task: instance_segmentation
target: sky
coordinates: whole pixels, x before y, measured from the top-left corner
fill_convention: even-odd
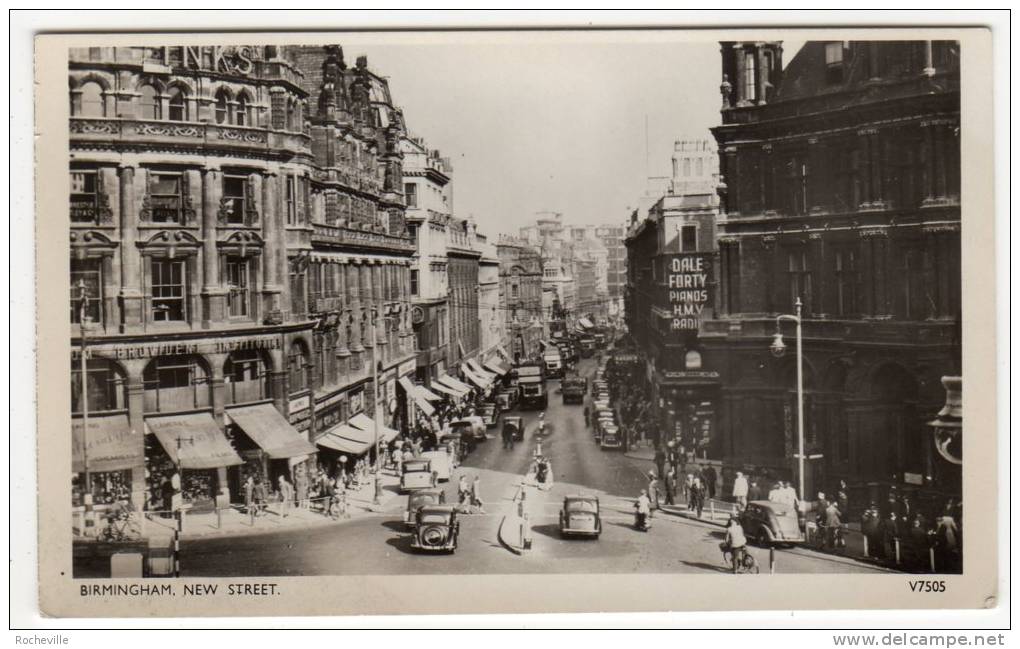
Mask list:
[[[566,223],[624,223],[648,185],[647,176],[670,176],[673,142],[678,139],[711,138],[709,128],[719,123],[721,67],[718,42],[642,42],[613,40],[579,42],[547,37],[532,43],[493,38],[493,42],[390,44],[359,43],[353,48],[344,47],[347,61],[365,53],[372,71],[388,78],[394,103],[403,108],[409,133],[423,137],[453,163],[454,213],[461,218],[472,217],[483,234],[512,233],[533,221],[536,212],[549,210],[563,213]],[[795,50],[787,44],[784,58],[787,63]]]

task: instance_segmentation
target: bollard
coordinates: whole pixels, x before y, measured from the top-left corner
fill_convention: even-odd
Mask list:
[[[222,508],[215,508],[216,516],[216,529],[222,529]]]
[[[862,534],[863,546],[863,554],[865,558],[870,558],[869,555],[868,537],[866,534]]]
[[[774,546],[769,545],[769,570],[770,574],[775,574],[775,550]]]
[[[894,538],[895,561],[897,565],[901,562],[900,548],[900,542],[899,538]]]
[[[175,521],[175,526],[173,538],[173,558],[174,574],[175,578],[180,578],[180,537],[183,526],[183,511],[179,509],[174,511]]]
[[[936,573],[935,556],[934,547],[929,547],[929,561],[932,573]]]
[[[715,519],[715,512],[714,501],[710,499],[709,501],[710,509],[710,519],[714,521]]]

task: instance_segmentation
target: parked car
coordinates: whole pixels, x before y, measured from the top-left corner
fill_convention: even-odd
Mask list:
[[[492,404],[485,404],[479,408],[479,415],[485,424],[486,428],[493,428],[497,426],[499,418],[499,411],[496,405]]]
[[[563,403],[575,403],[579,404],[583,403],[585,394],[587,389],[587,383],[586,379],[579,377],[568,377],[563,379],[561,385],[562,397]]]
[[[400,491],[403,493],[412,490],[435,487],[437,483],[437,478],[431,467],[431,461],[427,459],[411,459],[403,462],[401,468]]]
[[[568,495],[564,497],[562,509],[559,514],[559,527],[561,536],[569,536],[574,535],[598,538],[602,530],[599,499],[593,496],[575,495]]]
[[[453,471],[451,455],[445,450],[436,450],[422,453],[422,458],[430,460],[432,470],[435,474],[438,482],[444,482],[449,480]]]
[[[519,416],[507,416],[502,419],[503,427],[505,428],[509,427],[513,429],[513,439],[516,441],[522,441],[524,438],[524,425],[523,418]]]
[[[417,509],[414,520],[414,528],[411,540],[411,547],[417,550],[431,552],[455,552],[459,533],[459,524],[457,511],[452,505],[425,505]]]
[[[805,538],[801,529],[796,508],[787,504],[768,501],[751,501],[741,513],[740,518],[741,525],[747,537],[762,546],[768,546],[776,544],[784,544],[791,545],[805,542]]]
[[[482,418],[476,415],[471,415],[450,422],[451,430],[465,434],[469,434],[476,441],[484,441],[486,439],[486,425]]]
[[[440,505],[445,503],[445,491],[439,488],[432,488],[430,489],[421,489],[413,491],[408,495],[408,500],[406,509],[404,513],[404,521],[406,525],[413,528],[416,524],[416,516],[417,512],[421,507],[433,505]]]
[[[601,449],[609,449],[621,448],[623,444],[622,439],[622,435],[617,425],[607,423],[602,426],[601,433],[599,439],[599,445]]]

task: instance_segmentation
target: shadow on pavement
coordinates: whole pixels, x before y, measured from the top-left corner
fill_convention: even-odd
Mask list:
[[[411,547],[410,543],[411,537],[405,534],[401,536],[391,537],[386,540],[386,544],[404,554],[413,555],[417,554]]]
[[[401,520],[386,520],[381,523],[381,526],[393,532],[408,533],[411,529]]]
[[[684,565],[688,566],[721,573],[732,574],[732,570],[733,569],[716,564],[710,564],[701,562],[681,561]]]
[[[542,525],[532,526],[531,530],[534,533],[540,534],[547,537],[560,539],[559,524],[544,524]]]

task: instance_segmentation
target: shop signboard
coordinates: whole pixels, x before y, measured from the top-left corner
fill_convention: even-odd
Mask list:
[[[707,253],[682,253],[666,255],[662,258],[664,274],[664,296],[663,304],[668,310],[666,325],[669,333],[677,338],[682,339],[697,333],[700,323],[711,303],[712,295],[712,255]]]
[[[398,377],[406,376],[412,374],[416,371],[416,366],[417,362],[416,359],[412,359],[400,364],[398,367],[397,373]]]

